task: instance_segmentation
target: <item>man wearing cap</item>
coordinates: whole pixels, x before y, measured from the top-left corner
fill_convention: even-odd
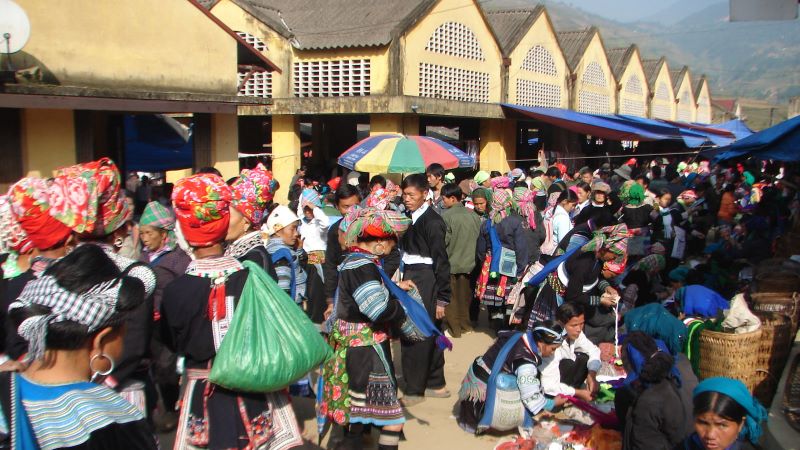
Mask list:
[[[578,225],[586,222],[590,219],[599,220],[604,223],[608,223],[613,222],[613,214],[609,200],[609,196],[611,189],[607,183],[600,181],[595,181],[591,186],[592,194],[591,203],[582,209],[578,215],[574,217],[574,225]]]

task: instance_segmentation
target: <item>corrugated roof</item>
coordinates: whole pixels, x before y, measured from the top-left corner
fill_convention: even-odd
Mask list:
[[[198,3],[202,6],[207,9],[211,9],[219,0],[197,0]]]
[[[544,6],[538,5],[535,8],[506,10],[484,11],[489,23],[497,38],[504,56],[509,56],[529,30],[532,25],[539,16],[544,10]]]
[[[622,75],[627,62],[630,58],[628,54],[630,47],[626,48],[616,48],[612,49],[607,52],[607,57],[611,68],[614,73],[616,78],[619,79]]]
[[[684,79],[684,75],[688,68],[687,66],[683,66],[680,70],[670,70],[670,74],[674,90],[676,95],[680,89],[682,83]]]
[[[695,100],[698,101],[704,83],[707,83],[707,78],[705,74],[702,74],[698,80],[694,94],[695,94]],[[710,92],[710,88],[709,86],[709,90]],[[709,95],[710,97],[710,93],[709,91]]]
[[[293,45],[300,49],[319,49],[382,46],[390,43],[393,38],[425,15],[437,0],[404,0],[399,2],[390,0],[232,0],[246,11],[283,35],[294,40]]]
[[[648,80],[648,83],[652,93],[655,89],[655,83],[657,79],[662,63],[665,63],[665,59],[663,57],[659,59],[644,60],[642,61],[645,74]]]
[[[565,31],[557,32],[557,37],[570,69],[574,71],[594,36],[597,32],[596,27],[589,27],[583,30],[573,31]]]

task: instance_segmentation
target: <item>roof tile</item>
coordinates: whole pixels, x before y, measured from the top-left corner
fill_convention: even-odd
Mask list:
[[[561,46],[568,64],[573,72],[577,66],[595,34],[598,31],[593,27],[589,27],[583,30],[573,31],[565,31],[557,32],[558,40]]]

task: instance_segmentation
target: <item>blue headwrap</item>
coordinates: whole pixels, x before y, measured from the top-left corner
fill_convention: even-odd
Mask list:
[[[724,377],[713,377],[700,382],[693,392],[693,398],[704,392],[715,392],[726,395],[735,401],[746,410],[747,414],[745,424],[739,436],[744,438],[755,444],[757,444],[762,433],[761,423],[767,419],[768,415],[766,410],[750,393],[742,381]]]
[[[627,386],[638,379],[644,366],[649,359],[659,352],[670,354],[670,351],[664,342],[658,339],[653,339],[658,347],[658,351],[652,355],[644,355],[637,349],[629,343],[626,344],[626,348],[627,358],[634,370],[629,371],[623,385]],[[674,362],[670,372],[676,381],[678,386],[680,387],[682,382],[681,379],[680,374],[675,363]]]

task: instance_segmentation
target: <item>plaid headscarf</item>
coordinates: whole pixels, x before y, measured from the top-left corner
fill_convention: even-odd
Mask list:
[[[10,196],[4,195],[0,197],[0,253],[9,253],[13,252],[22,253],[26,253],[32,249],[34,245],[18,222],[15,218],[11,210]]]
[[[359,212],[362,208],[358,205],[353,205],[345,215],[340,220],[338,224],[339,231],[346,233],[349,226],[359,217]]]
[[[230,220],[229,209],[232,197],[232,191],[222,178],[213,174],[198,174],[183,179],[177,182],[174,188],[172,197],[176,218],[181,228],[182,234],[191,247],[206,247],[223,241],[227,233],[228,225]]]
[[[511,194],[504,189],[498,189],[493,192],[491,203],[491,209],[490,216],[494,224],[497,224],[510,214],[516,208]]]
[[[637,206],[643,203],[645,195],[644,188],[634,180],[629,180],[624,183],[620,189],[619,197],[623,204]]]
[[[120,174],[114,162],[107,157],[100,160],[59,169],[50,187],[50,214],[77,233],[98,236],[107,236],[125,224],[131,217],[133,212],[122,192]]]
[[[489,203],[492,199],[492,191],[487,188],[480,187],[473,190],[470,195],[473,199],[477,198],[481,198],[486,199]]]
[[[389,210],[380,210],[376,208],[365,208],[357,211],[357,217],[348,226],[346,230],[346,241],[347,245],[354,245],[360,237],[371,237],[380,239],[391,238],[393,237],[397,239],[406,231],[411,224],[411,219],[399,213]]]
[[[641,259],[633,266],[632,270],[641,270],[649,274],[653,274],[657,273],[661,271],[665,268],[666,263],[665,256],[658,254],[651,254]]]
[[[666,249],[663,244],[659,243],[661,242],[656,242],[651,246],[650,251],[653,254],[663,255],[666,253]]]
[[[65,241],[71,233],[71,229],[50,215],[50,204],[51,198],[46,180],[37,178],[27,177],[20,180],[12,186],[9,192],[9,199],[12,213],[14,218],[36,248],[43,250],[49,249]]]
[[[604,227],[594,232],[594,237],[582,247],[581,251],[586,252],[596,252],[603,248],[613,253],[618,257],[613,262],[616,264],[623,264],[627,257],[627,246],[629,234],[627,226],[623,223],[617,225]]]
[[[28,362],[41,359],[44,355],[45,350],[47,329],[50,323],[66,321],[76,322],[87,327],[89,333],[96,331],[114,316],[122,282],[119,278],[98,284],[83,294],[79,294],[68,291],[60,286],[54,277],[46,275],[28,283],[16,301],[9,306],[9,310],[30,306],[34,304],[48,307],[52,310],[46,314],[29,317],[20,324],[17,330],[20,336],[28,341],[28,352],[26,358]]]
[[[312,208],[312,209],[316,207],[320,208],[323,206],[322,199],[320,195],[316,190],[312,188],[307,187],[302,190],[299,201],[301,208],[308,206]]]
[[[168,249],[173,249],[177,241],[174,231],[175,227],[175,215],[168,209],[157,202],[149,202],[146,206],[138,223],[143,226],[150,226],[167,231],[167,237],[163,243],[161,248]]]
[[[534,204],[535,194],[530,189],[519,187],[514,189],[514,193],[513,200],[517,203],[521,215],[527,219],[527,222],[530,229],[535,230],[536,228],[536,209]]]
[[[256,227],[260,225],[263,220],[267,205],[273,199],[275,191],[278,189],[278,184],[271,172],[264,167],[260,162],[254,169],[246,169],[242,170],[239,177],[231,184],[232,198],[231,205]]]

